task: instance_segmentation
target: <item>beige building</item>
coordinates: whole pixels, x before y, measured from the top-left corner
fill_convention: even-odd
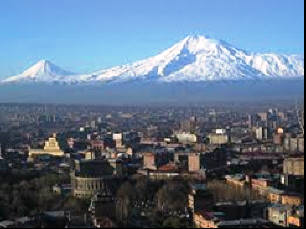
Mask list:
[[[178,138],[179,143],[187,144],[190,143],[196,143],[197,141],[197,136],[195,134],[189,133],[177,133],[176,136],[177,140]]]
[[[288,217],[292,215],[292,207],[287,205],[282,205],[276,204],[267,208],[267,219],[274,224],[278,226],[284,227],[288,227]]]
[[[282,204],[285,205],[296,206],[300,206],[304,204],[304,197],[299,195],[291,195],[287,194],[282,196]]]
[[[258,127],[258,129],[257,127],[255,131],[256,133],[256,139],[261,140],[263,139],[263,128],[262,127]]]
[[[64,153],[60,148],[59,144],[56,139],[56,134],[52,134],[54,135],[51,137],[46,141],[43,149],[30,149],[29,152],[29,158],[32,158],[36,156],[43,155],[48,155],[60,157],[64,156]]]
[[[220,145],[223,144],[227,144],[229,142],[229,138],[227,134],[222,134],[212,133],[208,135],[209,141],[210,139],[210,144]]]
[[[302,158],[288,158],[284,160],[283,165],[283,172],[284,174],[300,176],[304,176],[304,157],[300,157]]]
[[[188,167],[189,172],[198,172],[200,169],[200,154],[193,153],[189,155],[188,156],[188,166],[189,168]]]
[[[219,220],[217,217],[214,217],[213,213],[203,211],[199,211],[194,213],[194,224],[195,228],[218,228],[217,224]]]
[[[264,112],[260,112],[262,113],[257,113],[257,116],[260,117],[261,120],[263,121],[267,121],[268,117],[268,113]]]

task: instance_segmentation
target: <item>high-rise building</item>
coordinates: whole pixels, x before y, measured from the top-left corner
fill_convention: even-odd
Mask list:
[[[257,127],[256,130],[256,139],[261,140],[263,140],[263,128],[261,127]]]
[[[122,145],[123,137],[122,133],[114,133],[113,135],[113,139],[115,143],[116,147],[116,148],[120,148],[124,145]]]
[[[188,168],[189,172],[197,172],[199,171],[201,167],[200,162],[200,154],[196,153],[193,153],[188,156]]]
[[[247,124],[249,129],[253,128],[252,127],[252,115],[248,114],[248,119]]]

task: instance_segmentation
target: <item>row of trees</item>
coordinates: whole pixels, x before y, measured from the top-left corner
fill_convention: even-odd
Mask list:
[[[8,174],[5,179],[3,178],[1,179],[0,188],[0,218],[6,219],[36,214],[40,212],[48,210],[53,209],[58,205],[61,198],[60,196],[54,194],[51,189],[52,186],[58,183],[61,183],[62,178],[54,174],[50,174],[39,177],[32,178],[31,175],[25,176],[27,179],[21,179],[16,175]],[[16,178],[15,182],[12,181],[12,177]],[[19,175],[23,178],[25,175]]]
[[[187,221],[181,221],[178,217],[168,215],[169,212],[183,212],[187,206],[188,200],[188,195],[190,191],[188,181],[184,180],[155,181],[151,181],[145,178],[138,178],[136,179],[127,181],[121,185],[117,192],[117,198],[120,204],[117,208],[120,216],[119,221],[126,222],[126,224],[135,212],[135,203],[143,202],[146,203],[149,201],[154,203],[154,205],[151,209],[152,215],[150,216],[152,225],[161,226],[169,226],[173,227],[180,226]],[[206,185],[209,192],[213,193],[214,202],[225,201],[230,201],[257,200],[262,198],[257,193],[248,188],[244,188],[231,186],[220,180],[214,180],[212,181],[208,181]]]
[[[246,187],[232,186],[227,184],[223,181],[218,180],[208,181],[207,186],[208,190],[213,194],[214,198],[214,202],[225,201],[240,201],[249,200],[247,201],[253,200],[257,200],[262,198],[258,193],[251,190],[250,188]]]
[[[174,180],[168,181],[152,181],[145,178],[138,178],[127,181],[121,185],[117,192],[116,196],[118,201],[117,204],[117,214],[118,220],[126,224],[136,212],[135,206],[143,203],[147,205],[151,214],[150,220],[152,225],[159,226],[163,226],[163,225],[176,227],[177,226],[182,226],[183,221],[175,217],[171,217],[163,213],[183,211],[186,207],[189,190],[188,182],[183,180],[175,181]],[[154,203],[150,207],[148,203]]]

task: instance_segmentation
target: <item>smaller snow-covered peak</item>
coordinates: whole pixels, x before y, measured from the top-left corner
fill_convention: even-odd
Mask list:
[[[41,76],[43,75],[56,76],[60,76],[71,75],[74,73],[66,71],[60,68],[49,61],[47,60],[40,60],[34,65],[28,69],[23,72],[22,75],[29,77]]]
[[[15,76],[10,77],[2,82],[8,83],[10,82],[29,81],[46,82],[59,81],[63,80],[65,76],[75,75],[74,74],[74,73],[64,70],[47,60],[41,60],[20,74]]]

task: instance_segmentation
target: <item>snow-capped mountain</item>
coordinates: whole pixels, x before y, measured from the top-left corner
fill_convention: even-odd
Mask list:
[[[65,81],[69,78],[67,77],[74,75],[74,73],[67,71],[64,70],[47,60],[41,60],[34,65],[20,74],[9,78],[3,81],[4,82],[44,82]]]
[[[20,75],[9,78],[4,82],[15,82],[27,80],[41,82],[49,82],[56,81],[68,83],[75,82],[81,83],[100,82],[122,82],[139,80],[169,82],[190,81],[195,82],[204,81],[243,80],[302,77],[304,76],[304,57],[297,55],[259,54],[248,52],[237,48],[223,41],[216,40],[203,36],[188,36],[167,50],[153,57],[127,65],[119,66],[108,69],[97,71],[92,74],[74,75],[59,68],[47,61],[41,61]]]
[[[224,41],[220,41],[200,36],[189,36],[169,49],[154,57],[128,65],[120,66],[109,69],[96,72],[90,79],[92,80],[107,81],[111,80],[122,81],[138,78],[153,78],[162,81],[210,81],[242,79],[254,79],[260,77],[291,77],[304,76],[304,60],[303,56],[291,55],[261,54],[253,54],[234,47]]]

